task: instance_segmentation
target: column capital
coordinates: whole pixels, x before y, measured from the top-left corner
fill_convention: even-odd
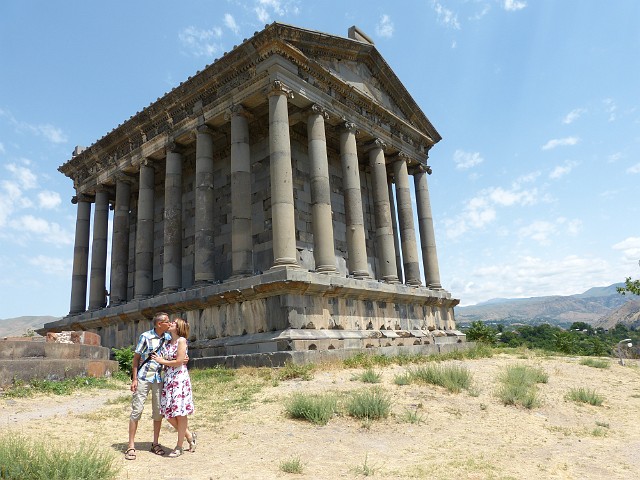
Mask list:
[[[327,109],[321,105],[316,103],[314,103],[308,108],[306,112],[310,115],[321,115],[326,121],[329,117],[329,114]]]
[[[80,202],[86,202],[90,203],[93,201],[93,197],[83,193],[79,193],[79,194],[72,196],[71,201],[72,204],[77,204]]]
[[[198,125],[196,128],[196,133],[200,133],[205,134],[212,135],[216,132],[213,128],[206,124],[201,124],[203,125]]]
[[[136,178],[124,172],[120,171],[117,171],[113,176],[116,182],[125,182],[131,184],[135,184],[137,180]]]
[[[375,139],[369,142],[364,145],[365,152],[369,152],[375,149],[382,149],[383,152],[387,150],[388,146],[386,142],[379,138],[375,138]]]
[[[171,153],[175,153],[182,154],[184,150],[184,146],[180,144],[179,144],[173,140],[171,140],[167,143],[166,148],[166,154]]]
[[[148,157],[143,157],[140,162],[140,166],[153,167],[154,167],[154,162],[152,158]]]
[[[432,173],[432,169],[430,165],[424,164],[419,163],[419,164],[412,167],[409,173],[413,175],[426,172],[429,175],[433,174]]]
[[[225,112],[224,116],[225,120],[229,121],[232,117],[236,116],[240,116],[244,117],[248,120],[253,120],[254,116],[251,111],[250,111],[245,107],[241,104],[232,104]]]
[[[356,135],[360,133],[355,123],[352,122],[347,120],[346,118],[342,118],[341,129],[343,131],[349,132],[354,134],[355,135]]]
[[[411,158],[409,155],[404,152],[400,151],[395,154],[391,155],[389,158],[391,163],[394,163],[400,161],[404,161],[402,162],[408,163]]]
[[[279,80],[274,80],[268,88],[267,96],[278,95],[284,95],[291,100],[294,96],[292,89],[286,86],[283,82]]]

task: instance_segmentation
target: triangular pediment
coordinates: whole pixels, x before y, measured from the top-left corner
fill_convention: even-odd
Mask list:
[[[282,24],[273,23],[265,31],[273,29],[274,35],[282,41],[300,52],[311,62],[322,67],[331,75],[343,82],[359,93],[371,99],[403,121],[427,135],[434,142],[440,141],[441,137],[398,78],[371,42],[337,36]]]
[[[374,76],[370,70],[365,64],[354,61],[347,61],[330,58],[316,58],[315,60],[326,68],[329,72],[356,89],[361,93],[369,97],[385,107],[403,120],[408,121],[407,117],[384,88],[379,80]]]

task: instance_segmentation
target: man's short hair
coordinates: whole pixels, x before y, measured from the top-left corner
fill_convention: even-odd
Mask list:
[[[169,317],[168,313],[164,312],[159,312],[155,314],[153,319],[154,325],[156,325],[161,322],[165,320],[165,316],[168,321]]]

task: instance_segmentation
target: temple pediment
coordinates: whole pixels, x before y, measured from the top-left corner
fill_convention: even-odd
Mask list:
[[[405,121],[409,120],[382,85],[380,81],[376,79],[368,67],[364,64],[351,61],[342,61],[330,58],[319,58],[315,59],[326,68],[329,72],[380,104],[400,118]]]

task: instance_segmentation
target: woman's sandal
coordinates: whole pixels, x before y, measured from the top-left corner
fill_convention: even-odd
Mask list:
[[[136,452],[135,448],[128,448],[125,453],[125,459],[128,460],[135,460],[136,458]]]
[[[168,455],[169,458],[176,458],[182,455],[183,451],[183,449],[176,446],[176,448],[170,453]]]
[[[196,432],[192,432],[192,439],[190,442],[187,438],[187,441],[189,445],[189,451],[193,453],[196,451],[197,434]]]
[[[153,442],[150,451],[155,454],[160,456],[164,456],[166,452],[161,448],[159,444],[155,444]]]

